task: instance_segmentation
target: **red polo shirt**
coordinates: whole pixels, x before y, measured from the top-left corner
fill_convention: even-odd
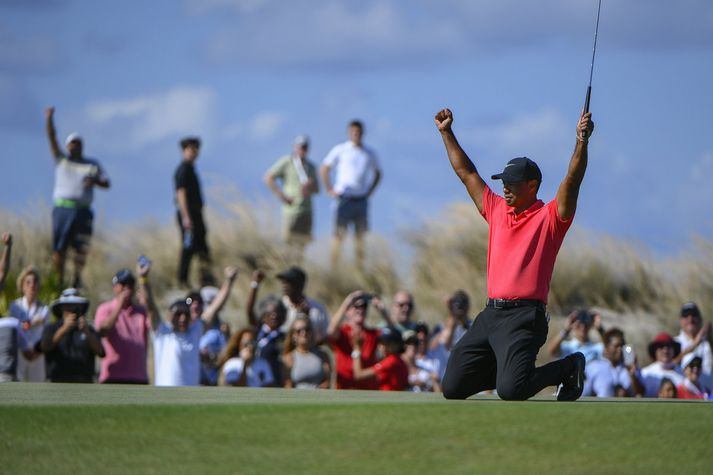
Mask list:
[[[546,303],[551,279],[557,254],[573,219],[564,220],[558,215],[556,199],[545,204],[540,199],[519,215],[486,185],[483,197],[483,215],[489,225],[489,238],[487,272],[488,297],[495,299],[535,299]]]
[[[352,341],[352,328],[347,323],[340,327],[339,335],[336,339],[331,341],[332,348],[335,354],[337,377],[337,389],[378,389],[375,379],[370,378],[358,381],[354,381],[353,372],[353,365],[351,354],[353,350]],[[375,329],[364,328],[362,331],[363,339],[361,351],[361,361],[363,369],[373,366],[376,362],[376,350],[378,342],[379,331]]]

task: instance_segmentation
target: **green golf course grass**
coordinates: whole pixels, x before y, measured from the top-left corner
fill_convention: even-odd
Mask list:
[[[710,450],[713,420],[713,404],[703,403],[587,399],[572,403],[558,403],[548,396],[525,402],[506,402],[490,397],[448,402],[439,395],[350,391],[304,391],[273,389],[186,388],[12,383],[0,385],[0,474],[112,474],[116,473],[179,474],[367,473],[394,474],[446,473],[450,474],[613,473],[711,473]]]

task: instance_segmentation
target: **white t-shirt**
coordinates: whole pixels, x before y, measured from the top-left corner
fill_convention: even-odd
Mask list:
[[[631,386],[631,379],[626,367],[620,364],[615,367],[608,358],[600,358],[587,363],[585,369],[585,381],[583,393],[584,396],[615,397],[615,388],[617,385],[622,387],[628,392],[630,392]]]
[[[64,156],[58,156],[55,167],[55,181],[53,195],[53,201],[64,199],[75,200],[83,205],[91,205],[93,198],[93,186],[85,187],[84,180],[87,177],[93,177],[101,179],[106,179],[104,171],[98,162],[92,159],[82,158],[76,161]]]
[[[713,387],[713,352],[710,344],[707,340],[703,340],[695,349],[693,352],[694,355],[700,357],[702,361],[701,376],[701,383],[708,388]],[[681,345],[681,351],[685,350],[693,344],[693,339],[689,338],[682,330],[674,339]]]
[[[41,339],[44,326],[47,322],[49,311],[47,305],[34,303],[29,303],[26,298],[20,297],[11,303],[8,314],[16,318],[22,323],[26,322],[31,323],[35,321],[43,321],[42,325],[33,326],[26,330],[21,330],[25,338],[32,347]]]
[[[197,320],[190,324],[186,332],[182,333],[174,331],[172,326],[163,321],[159,325],[158,329],[152,333],[153,346],[155,365],[155,386],[198,386],[200,379],[200,361],[199,344],[203,329],[203,321]]]
[[[367,195],[373,183],[376,172],[380,170],[379,164],[375,153],[369,147],[354,145],[351,140],[334,146],[323,161],[323,165],[328,166],[335,171],[333,188],[335,192],[346,197],[362,197]]]
[[[264,358],[255,358],[251,366],[247,367],[246,384],[247,387],[262,387],[274,384],[274,377],[269,363]],[[233,385],[239,380],[243,372],[244,362],[240,357],[234,357],[225,362],[222,369],[226,385]]]
[[[644,397],[657,397],[661,382],[665,378],[671,380],[676,387],[683,383],[684,378],[677,366],[670,368],[664,368],[662,363],[658,362],[655,362],[641,369],[641,381],[645,388]]]

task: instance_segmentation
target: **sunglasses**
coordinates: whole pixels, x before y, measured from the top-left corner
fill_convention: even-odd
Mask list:
[[[396,305],[400,307],[411,307],[414,305],[410,302],[396,302]]]
[[[307,327],[304,327],[300,328],[296,328],[294,329],[294,333],[299,334],[305,334],[310,332],[310,329],[306,328]]]

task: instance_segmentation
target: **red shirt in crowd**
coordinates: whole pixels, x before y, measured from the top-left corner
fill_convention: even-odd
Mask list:
[[[495,299],[535,299],[546,303],[556,257],[573,219],[563,220],[558,213],[556,199],[546,204],[539,200],[526,210],[516,216],[514,208],[508,206],[503,198],[486,186],[483,195],[483,216],[489,224],[489,238],[487,268],[488,297]]]
[[[409,368],[399,355],[392,354],[387,356],[381,361],[377,363],[373,366],[376,374],[379,390],[386,391],[405,391],[408,387]]]
[[[332,347],[336,355],[337,389],[377,389],[376,381],[371,378],[355,382],[353,376],[353,365],[351,354],[353,350],[352,341],[352,329],[350,325],[345,324],[340,327],[339,335],[336,340],[332,340]],[[378,341],[379,331],[375,329],[363,328],[362,333],[363,341],[361,351],[361,359],[362,367],[366,368],[373,366],[376,362],[376,349]]]

